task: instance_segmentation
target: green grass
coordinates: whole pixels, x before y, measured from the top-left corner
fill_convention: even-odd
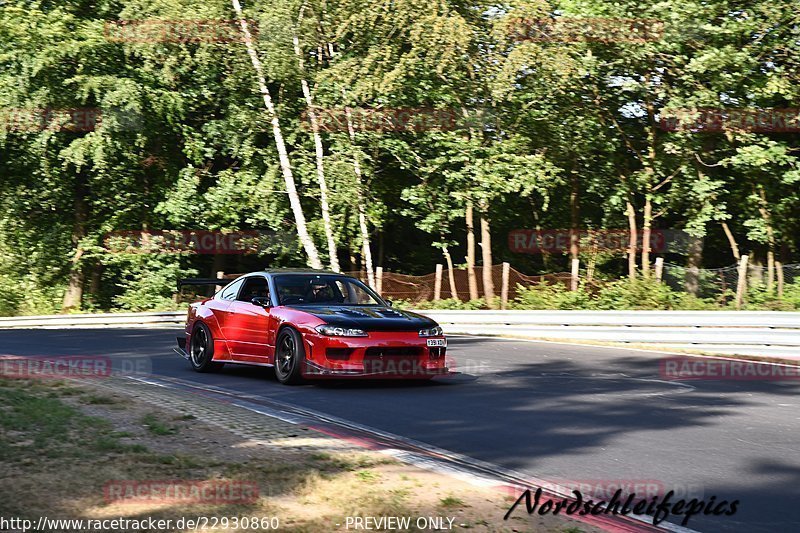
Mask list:
[[[0,445],[6,457],[42,456],[51,458],[69,456],[90,456],[94,453],[98,454],[138,452],[148,451],[143,445],[123,444],[119,439],[127,435],[114,432],[111,423],[104,419],[88,416],[62,401],[58,396],[74,396],[74,389],[47,384],[19,382],[15,380],[0,380]],[[31,441],[33,445],[22,445]]]
[[[111,405],[119,403],[116,399],[106,396],[90,394],[81,399],[81,401],[88,404],[97,405]]]
[[[150,433],[161,436],[170,435],[177,433],[178,428],[174,426],[169,426],[159,420],[155,414],[147,414],[142,419],[142,423]]]
[[[128,444],[122,443],[116,438],[110,435],[101,435],[94,440],[93,447],[98,451],[104,453],[115,453],[119,454],[132,453],[145,453],[148,451],[147,447],[140,444]]]
[[[446,509],[458,508],[464,506],[464,501],[456,497],[451,496],[447,496],[447,497],[440,499],[439,506]]]
[[[35,397],[23,389],[11,389],[0,387],[0,404],[6,408],[0,420],[0,426],[7,431],[23,432],[33,437],[35,446],[39,447],[61,439],[76,422],[85,427],[86,421],[79,411],[63,403],[56,398],[48,397]]]
[[[379,477],[377,473],[367,470],[363,470],[355,473],[359,480],[368,483],[373,483],[377,481]]]

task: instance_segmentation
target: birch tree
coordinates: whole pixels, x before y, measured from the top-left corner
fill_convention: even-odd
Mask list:
[[[297,234],[307,256],[307,262],[310,267],[321,270],[322,266],[317,248],[308,232],[306,221],[298,194],[279,119],[268,88],[261,63],[250,32],[248,22],[244,17],[242,8],[239,0],[232,0],[232,4],[240,25],[247,51],[251,61],[272,129],[281,169],[295,221]]]

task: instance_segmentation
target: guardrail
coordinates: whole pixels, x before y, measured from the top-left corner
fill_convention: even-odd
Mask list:
[[[143,313],[116,313],[94,314],[77,314],[7,317],[0,317],[0,329],[17,328],[56,328],[128,327],[162,325],[179,325],[185,322],[186,312],[147,312]]]
[[[800,347],[800,312],[741,311],[464,311],[430,310],[421,312],[440,323],[447,333],[458,334],[518,336],[540,338],[589,340],[640,343],[745,345],[750,346],[781,346]],[[179,327],[185,322],[185,312],[162,312],[158,313],[121,313],[12,317],[0,318],[0,328],[43,328],[47,329],[117,327]]]
[[[479,335],[500,335],[537,338],[586,340],[650,344],[693,345],[723,345],[800,347],[800,312],[687,311],[567,311],[558,310],[536,311],[434,311],[424,312],[441,324],[446,332]]]
[[[566,326],[663,327],[748,327],[800,329],[800,312],[758,311],[594,311],[548,310],[535,311],[519,310],[492,311],[431,310],[420,312],[444,324]]]

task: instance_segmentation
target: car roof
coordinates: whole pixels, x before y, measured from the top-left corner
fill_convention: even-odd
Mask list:
[[[347,274],[338,273],[329,270],[325,270],[306,268],[269,268],[259,272],[255,272],[251,274],[264,274],[262,273],[271,274],[319,274],[336,275],[347,276]]]

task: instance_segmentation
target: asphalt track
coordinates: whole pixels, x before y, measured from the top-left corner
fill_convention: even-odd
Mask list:
[[[677,383],[659,379],[659,361],[665,355],[635,350],[451,336],[448,351],[463,374],[429,383],[329,382],[292,387],[280,386],[266,369],[228,365],[221,374],[192,373],[187,362],[172,353],[176,331],[165,329],[66,330],[0,330],[0,354],[28,356],[96,355],[112,357],[121,367],[136,362],[139,370],[252,394],[339,417],[562,484],[656,486],[683,496],[741,502],[734,516],[694,516],[687,526],[709,532],[798,531],[800,520],[800,381],[696,381]]]

